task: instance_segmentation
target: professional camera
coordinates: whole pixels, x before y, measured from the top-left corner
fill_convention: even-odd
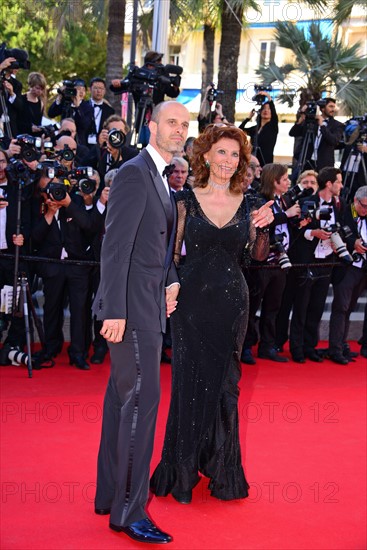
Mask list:
[[[214,83],[211,83],[211,87],[208,91],[206,99],[211,105],[214,101],[218,101],[218,99],[222,99],[221,98],[217,96],[222,96],[224,95],[224,91],[216,89]]]
[[[353,117],[353,119],[348,120],[345,125],[344,136],[346,146],[347,145],[351,145],[353,144],[360,145],[367,141],[367,112],[365,115]]]
[[[322,220],[326,221],[330,220],[333,210],[332,206],[324,206],[317,208],[314,201],[304,201],[301,205],[301,212],[298,220],[306,220],[304,219],[312,220],[316,220],[320,221]]]
[[[283,243],[284,237],[287,235],[284,233],[277,234],[273,234],[270,239],[270,251],[274,253],[278,256],[278,263],[281,269],[288,270],[292,267],[290,260],[285,250]]]
[[[359,262],[362,260],[363,262],[362,267],[363,269],[367,269],[367,257],[366,253],[362,254],[357,252],[354,250],[352,253],[353,262]],[[365,242],[364,241],[360,235],[359,238],[361,240],[361,244],[366,250],[367,253],[367,243]],[[345,227],[349,227],[348,226],[344,226],[344,228],[345,230]]]
[[[343,238],[347,238],[351,233],[350,229],[347,225],[343,227],[338,223],[331,225],[324,229],[330,233],[330,237],[331,241],[334,246],[335,252],[340,259],[345,263],[349,264],[353,263],[353,257],[349,253],[347,249],[345,244],[342,239],[341,234],[343,235]]]
[[[44,135],[47,140],[48,137],[48,140],[52,141],[54,144],[56,141],[56,137],[58,137],[57,133],[59,129],[57,125],[58,124],[48,124],[50,125],[42,126],[38,126],[38,131]]]
[[[35,183],[35,181],[39,178],[40,174],[39,170],[31,171],[22,161],[12,156],[9,160],[5,170],[7,177],[8,182],[12,184],[17,184],[21,183],[23,187],[27,187]]]
[[[17,59],[9,65],[8,69],[17,69],[22,68],[20,69],[30,70],[30,63],[28,59],[28,54],[25,50],[17,49],[18,48],[8,49],[6,48],[6,44],[4,41],[0,46],[0,64],[7,58],[12,57]]]
[[[34,137],[30,135],[26,134],[22,134],[17,136],[16,144],[21,147],[21,151],[20,156],[28,162],[31,162],[39,159],[41,152],[40,150],[42,146],[42,139],[39,137]]]
[[[112,128],[108,133],[108,142],[112,148],[118,149],[121,148],[124,144],[126,139],[126,135],[120,130],[115,128]]]
[[[299,200],[307,197],[312,195],[313,191],[311,188],[305,189],[301,184],[297,184],[292,187],[286,192],[281,196],[281,201],[284,208],[286,210],[290,208]]]
[[[64,183],[68,180],[53,180],[48,183],[46,187],[41,190],[48,195],[55,201],[59,201],[64,200],[70,189],[70,183]]]
[[[66,144],[64,145],[64,149],[60,151],[54,151],[53,155],[56,157],[60,157],[63,160],[67,161],[71,161],[75,158],[75,154],[71,148]]]
[[[74,81],[68,80],[64,80],[63,83],[63,87],[57,89],[57,93],[60,94],[65,102],[69,102],[71,103],[76,96],[77,94],[77,90],[75,86]]]
[[[90,179],[93,177],[93,168],[89,166],[84,167],[78,167],[72,170],[68,174],[70,179],[77,179],[77,185],[80,191],[84,194],[90,194],[94,192],[96,187],[96,182],[94,179]]]
[[[272,91],[272,87],[271,85],[265,86],[267,85],[259,85],[255,84],[254,87],[255,95],[251,98],[253,99],[251,100],[256,102],[256,104],[261,105],[265,102],[266,98],[267,97],[258,93],[262,91],[268,92]]]
[[[153,90],[156,88],[163,88],[171,84],[179,86],[180,82],[179,74],[180,76],[183,72],[183,68],[177,65],[167,65],[155,64],[155,69],[150,69],[143,67],[131,66],[128,75],[120,82],[120,86],[116,88],[110,85],[110,89],[115,93],[129,92],[141,95],[151,95]]]
[[[317,107],[322,108],[326,107],[326,102],[323,98],[317,101],[312,99],[306,102],[307,107],[303,114],[305,114],[307,120],[315,120],[315,118],[317,114]]]
[[[55,160],[46,160],[41,163],[38,166],[46,177],[51,179],[58,178],[62,179],[68,177],[68,171],[66,167]]]

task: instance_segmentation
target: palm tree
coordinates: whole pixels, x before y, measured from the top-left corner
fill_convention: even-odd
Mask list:
[[[109,0],[108,7],[108,23],[107,46],[106,71],[106,79],[108,83],[117,78],[122,79],[123,57],[124,29],[126,4],[125,0]],[[113,94],[107,86],[106,100],[107,99],[115,109],[117,113],[121,110],[120,101],[120,97]]]
[[[272,63],[265,67],[260,67],[257,72],[267,84],[277,81],[283,84],[283,93],[277,98],[282,102],[292,106],[297,92],[307,92],[309,96],[319,97],[324,93],[335,95],[342,104],[347,114],[351,113],[358,114],[367,110],[367,58],[357,53],[362,44],[358,43],[352,46],[345,46],[336,34],[331,38],[323,36],[319,22],[314,22],[310,25],[308,37],[305,31],[290,22],[276,22],[275,36],[280,46],[291,50],[294,55],[293,61],[283,66],[279,67]]]

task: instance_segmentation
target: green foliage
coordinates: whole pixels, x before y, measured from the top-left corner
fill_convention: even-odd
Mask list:
[[[361,56],[359,52],[361,46],[358,42],[352,46],[345,46],[336,34],[331,38],[323,36],[319,23],[313,22],[310,26],[308,36],[303,29],[297,28],[295,24],[288,22],[276,22],[275,36],[280,46],[291,50],[294,55],[294,61],[279,68],[273,63],[266,67],[260,67],[257,72],[267,84],[277,81],[282,84],[284,91],[278,99],[292,107],[295,99],[295,92],[306,91],[315,97],[320,97],[323,92],[329,95],[335,95],[343,105],[346,112],[356,114],[366,111],[367,107],[366,56]]]
[[[92,76],[105,74],[106,52],[106,29],[107,22],[104,16],[106,2],[91,0],[34,0],[28,3],[23,0],[7,0],[6,7],[1,8],[0,27],[0,35],[10,49],[14,47],[27,50],[31,63],[31,70],[43,73],[46,77],[49,89],[53,88],[64,79],[77,75],[88,81]],[[25,84],[29,73],[20,70],[17,77]]]

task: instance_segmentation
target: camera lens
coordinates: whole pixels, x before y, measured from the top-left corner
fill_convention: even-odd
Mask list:
[[[109,131],[108,136],[108,141],[111,146],[112,147],[117,149],[124,145],[126,137],[124,133],[120,130],[114,128]]]

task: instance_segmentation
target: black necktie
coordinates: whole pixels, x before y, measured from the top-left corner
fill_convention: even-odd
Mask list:
[[[175,165],[173,164],[168,164],[164,169],[161,176],[169,178],[170,176],[173,172],[175,168]]]
[[[332,206],[333,204],[333,202],[332,201],[326,202],[328,201],[324,201],[321,206]]]

